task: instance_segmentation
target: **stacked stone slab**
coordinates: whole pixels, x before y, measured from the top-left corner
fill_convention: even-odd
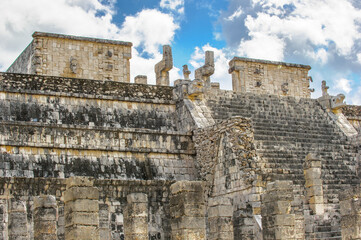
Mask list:
[[[124,216],[125,220],[124,224],[125,232],[125,238],[131,240],[144,240],[148,239],[148,198],[146,194],[142,193],[132,193],[127,196],[127,205]]]
[[[295,236],[295,215],[292,210],[292,202],[294,198],[292,186],[292,181],[276,181],[268,184],[266,192],[262,197],[262,216],[263,238],[265,240],[286,240],[297,239]]]
[[[34,240],[57,240],[57,215],[58,217],[56,197],[49,195],[43,195],[34,198]]]
[[[359,184],[358,186],[351,188],[345,190],[340,193],[340,200],[341,216],[342,216],[341,220],[341,224],[342,240],[352,240],[361,239],[361,189]]]
[[[172,239],[179,240],[187,239],[192,240],[202,240],[206,239],[205,205],[205,201],[203,191],[203,182],[196,182],[180,181],[171,185],[170,209],[171,215]]]
[[[97,188],[93,186],[93,182],[90,178],[70,177],[67,182],[67,189],[64,193],[65,213],[65,240],[100,240],[99,231],[99,192]]]

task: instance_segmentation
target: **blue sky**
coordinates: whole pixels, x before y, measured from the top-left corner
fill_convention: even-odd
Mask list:
[[[335,95],[339,93],[345,94],[347,103],[361,105],[361,2],[356,0],[182,0],[33,0],[0,0],[0,9],[8,9],[0,14],[0,71],[5,71],[31,40],[31,34],[35,31],[39,31],[114,39],[133,42],[133,56],[131,62],[131,78],[139,74],[147,75],[150,83],[155,83],[154,65],[162,58],[161,50],[162,44],[171,44],[173,51],[174,66],[170,74],[172,81],[182,77],[181,69],[183,64],[187,64],[192,71],[203,64],[205,50],[213,50],[215,54],[216,71],[212,77],[212,81],[220,82],[222,89],[231,89],[231,78],[228,72],[228,62],[235,56],[299,63],[311,65],[312,69],[309,74],[314,80],[310,87],[316,90],[312,97],[320,97],[321,80],[326,80],[330,87],[329,92]]]

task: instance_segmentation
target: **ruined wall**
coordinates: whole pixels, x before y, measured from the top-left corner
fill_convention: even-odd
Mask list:
[[[53,76],[71,77],[126,82],[130,82],[130,69],[129,60],[131,57],[131,43],[126,42],[98,39],[47,33],[36,32],[32,35],[34,39],[27,49],[14,63],[7,72],[35,74]]]
[[[253,130],[251,120],[239,117],[235,117],[219,123],[213,126],[195,131],[195,145],[197,152],[197,162],[199,171],[200,179],[206,181],[206,193],[209,199],[209,209],[215,208],[213,202],[218,202],[217,206],[223,206],[229,199],[232,203],[233,207],[229,218],[233,218],[234,239],[252,238],[256,234],[258,226],[254,219],[254,215],[260,215],[260,195],[262,188],[257,180],[257,175],[259,172],[258,160],[253,141]],[[211,217],[215,217],[213,213]]]
[[[310,98],[311,96],[309,88],[309,84],[308,71],[312,68],[309,66],[298,64],[294,64],[253,59],[246,58],[234,57],[229,63],[229,71],[232,75],[232,79],[233,91],[238,92],[250,92],[260,94],[271,94],[279,96],[291,96],[299,98]]]

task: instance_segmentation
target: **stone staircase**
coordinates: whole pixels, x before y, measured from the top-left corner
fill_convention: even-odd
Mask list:
[[[313,99],[297,99],[290,97],[279,98],[271,95],[256,95],[249,93],[237,93],[225,91],[221,91],[209,97],[207,104],[212,111],[213,118],[218,121],[234,116],[250,117],[253,122],[255,145],[259,159],[258,166],[263,180],[267,182],[278,180],[292,180],[295,185],[304,186],[305,182],[303,170],[304,160],[307,154],[314,153],[322,159],[322,174],[324,197],[324,201],[328,208],[325,213],[326,219],[310,220],[316,224],[312,230],[306,237],[310,239],[340,239],[340,229],[331,229],[332,221],[326,218],[339,214],[337,207],[339,191],[351,185],[356,185],[360,181],[356,175],[356,166],[355,157],[357,152],[337,125],[333,123],[327,112]]]

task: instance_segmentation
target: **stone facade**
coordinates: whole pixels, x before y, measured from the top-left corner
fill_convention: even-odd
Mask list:
[[[136,76],[134,85],[129,82],[130,43],[43,33],[34,33],[34,40],[9,69],[8,73],[0,73],[0,239],[149,239],[154,240],[187,239],[356,239],[359,226],[357,203],[361,164],[361,137],[348,121],[351,110],[344,106],[344,95],[330,96],[324,81],[322,99],[310,99],[307,74],[310,66],[240,58],[231,59],[230,68],[234,83],[234,91],[221,90],[211,79],[215,69],[213,52],[206,52],[205,65],[196,70],[196,79],[190,80],[188,66],[183,67],[184,79],[174,80],[174,87],[168,86],[170,81],[168,72],[173,66],[170,46],[163,47],[163,59],[155,67],[158,85],[147,85],[147,76]],[[353,189],[351,195],[342,193],[347,188]]]
[[[33,33],[33,40],[27,48],[9,68],[7,72],[20,73],[35,74],[51,76],[72,77],[81,78],[103,80],[108,80],[124,82],[130,82],[130,66],[129,61],[131,57],[131,48],[132,44],[128,42],[115,41],[55,34],[39,32]]]
[[[290,96],[298,98],[310,98],[311,94],[310,95],[309,83],[310,79],[308,76],[308,72],[311,68],[310,66],[298,64],[293,64],[281,62],[276,62],[236,57],[229,62],[229,71],[232,75],[232,79],[233,91],[238,92],[248,92],[260,94],[270,94],[278,96]]]

